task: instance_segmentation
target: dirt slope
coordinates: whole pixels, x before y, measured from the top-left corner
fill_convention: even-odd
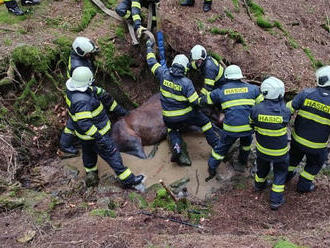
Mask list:
[[[295,90],[314,85],[314,70],[313,63],[304,50],[309,52],[315,61],[319,60],[325,64],[330,64],[330,33],[320,26],[326,23],[326,17],[330,11],[330,5],[328,1],[322,0],[315,0],[307,1],[303,0],[293,1],[289,0],[273,1],[258,0],[253,1],[264,9],[264,19],[272,23],[276,21],[280,23],[284,32],[277,28],[264,29],[256,24],[256,19],[251,11],[252,21],[249,17],[246,10],[243,6],[243,1],[236,1],[240,5],[236,8],[231,0],[213,1],[212,10],[206,14],[201,11],[203,1],[196,1],[195,7],[179,7],[176,0],[168,0],[162,7],[164,21],[163,28],[169,42],[174,49],[189,54],[190,49],[196,44],[201,44],[209,50],[217,53],[230,63],[240,65],[247,78],[261,80],[267,75],[273,75],[282,79],[285,83],[288,90]],[[245,41],[246,46],[236,42],[227,35],[216,35],[211,33],[211,28],[228,29],[239,32]],[[298,44],[296,49],[289,43],[294,41]]]

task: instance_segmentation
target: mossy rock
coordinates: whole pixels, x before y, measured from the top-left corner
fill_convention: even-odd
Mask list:
[[[139,194],[135,192],[131,192],[128,196],[130,200],[136,204],[138,208],[143,209],[148,207],[148,202]]]
[[[19,207],[23,207],[25,203],[25,199],[23,198],[13,198],[9,196],[5,195],[4,196],[0,196],[0,210],[3,209],[11,210]]]
[[[152,203],[152,207],[155,208],[159,207],[160,208],[166,209],[166,210],[175,212],[177,208],[176,204],[172,198],[168,195],[167,191],[163,188],[157,191],[157,193],[156,197]]]
[[[302,246],[298,246],[294,244],[289,241],[285,240],[280,240],[272,247],[275,248],[305,248]]]
[[[116,212],[114,210],[106,209],[95,209],[91,211],[90,214],[91,215],[93,216],[106,217],[116,218]]]

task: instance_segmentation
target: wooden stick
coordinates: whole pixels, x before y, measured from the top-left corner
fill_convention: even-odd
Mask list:
[[[171,197],[176,203],[177,201],[177,200],[173,193],[172,192],[165,184],[162,180],[159,181],[160,183]]]
[[[152,25],[152,19],[153,15],[152,10],[152,5],[154,4],[150,3],[149,2],[148,11],[148,19],[147,28],[150,32],[151,31]]]
[[[247,4],[246,0],[243,0],[244,4],[245,9],[246,7],[247,13],[248,15],[251,20],[252,21],[253,21],[252,17],[250,13],[248,4]]]

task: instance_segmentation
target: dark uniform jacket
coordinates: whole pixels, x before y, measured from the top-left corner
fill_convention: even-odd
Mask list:
[[[186,114],[187,114],[193,110],[193,106],[198,104],[198,95],[195,89],[191,80],[184,76],[185,72],[185,68],[179,65],[175,64],[169,69],[161,66],[157,61],[153,52],[151,48],[148,48],[147,53],[147,61],[148,65],[152,72],[160,82],[161,104],[163,109],[162,113],[165,118],[169,118],[175,121],[179,121],[184,119]]]
[[[126,19],[128,19],[132,14],[132,18],[134,23],[134,30],[138,29],[141,25],[141,7],[148,7],[149,3],[154,3],[159,1],[157,0],[153,0],[155,1],[149,0],[124,0],[116,7],[115,11],[116,9],[117,14]],[[155,19],[154,15],[152,19]]]
[[[220,88],[214,90],[206,96],[202,96],[201,103],[202,105],[206,103],[211,105],[215,105],[223,110],[225,115],[223,126],[224,132],[231,136],[236,137],[241,137],[251,135],[253,131],[249,123],[249,117],[252,107],[257,103],[261,102],[263,98],[259,91],[259,87],[243,82],[239,80],[226,81]]]
[[[217,60],[210,56],[207,56],[200,69],[202,74],[204,78],[204,85],[202,89],[201,88],[201,93],[205,95],[215,89],[220,87],[224,80],[224,68],[219,64]],[[194,62],[191,64],[191,68],[198,69]]]
[[[69,58],[67,74],[67,75],[69,79],[72,75],[73,70],[78,67],[83,66],[87,67],[91,70],[93,74],[95,73],[95,69],[93,63],[91,59],[87,57],[82,57],[77,54],[74,50],[72,50]]]
[[[301,92],[291,101],[286,105],[293,111],[298,110],[297,116],[295,120],[294,128],[292,131],[292,137],[297,143],[301,145],[302,149],[307,152],[314,153],[322,152],[326,149],[330,133],[330,87],[322,88],[318,87],[316,88],[312,88],[306,89]]]
[[[117,103],[112,97],[110,101],[108,94],[102,88],[96,87],[89,87],[85,92],[75,91],[71,91],[67,90],[67,94],[65,98],[68,108],[70,117],[73,121],[74,132],[80,139],[84,140],[88,140],[99,139],[109,131],[111,127],[111,124],[106,112],[106,110],[116,112]],[[106,103],[102,103],[103,98],[107,99]]]
[[[254,128],[256,135],[256,144],[258,157],[262,158],[269,161],[279,161],[287,157],[288,149],[289,151],[288,144],[287,129],[286,127],[290,119],[291,115],[290,111],[285,105],[283,100],[278,101],[265,99],[265,100],[258,104],[253,107],[250,117],[250,124]]]

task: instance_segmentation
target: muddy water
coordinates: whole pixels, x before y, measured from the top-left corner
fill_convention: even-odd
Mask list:
[[[231,165],[223,163],[219,167],[218,172],[221,176],[220,180],[213,179],[206,183],[204,179],[208,176],[207,167],[207,161],[209,157],[211,149],[204,137],[200,134],[189,134],[184,135],[184,139],[187,144],[189,154],[192,161],[192,166],[188,167],[181,167],[174,163],[170,162],[170,151],[166,140],[161,142],[154,157],[155,158],[143,160],[133,156],[123,153],[122,154],[124,164],[130,168],[135,174],[143,174],[146,176],[145,185],[148,187],[162,180],[167,184],[170,184],[185,177],[189,178],[190,180],[186,185],[189,194],[196,196],[201,199],[208,198],[212,192],[214,192],[222,187],[226,181],[229,181],[235,173],[233,171]],[[74,158],[63,160],[63,165],[69,164],[72,166],[77,167],[82,172],[81,175],[84,175],[82,161],[81,157]],[[98,161],[99,172],[99,176],[105,173],[113,173],[109,166],[100,157]],[[152,150],[153,146],[149,146],[144,148],[147,154]]]

